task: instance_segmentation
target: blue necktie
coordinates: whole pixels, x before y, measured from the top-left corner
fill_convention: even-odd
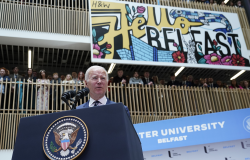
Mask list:
[[[93,102],[94,104],[94,106],[98,106],[99,103],[100,105],[100,102],[98,101]]]

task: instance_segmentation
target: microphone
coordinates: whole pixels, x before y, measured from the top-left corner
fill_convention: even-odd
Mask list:
[[[66,101],[70,99],[71,98],[75,97],[76,96],[76,92],[73,90],[69,90],[71,91],[64,92],[61,97],[61,98],[66,104]]]
[[[89,89],[88,88],[84,88],[84,89],[78,91],[76,95],[75,102],[77,102],[81,97],[81,99],[85,97],[83,96],[87,96],[89,93]]]

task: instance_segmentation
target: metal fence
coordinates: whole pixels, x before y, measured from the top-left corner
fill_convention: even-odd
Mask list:
[[[21,1],[13,0],[0,0],[0,28],[31,31],[55,33],[76,35],[89,36],[89,14],[88,1],[84,0],[19,0]],[[160,0],[160,5],[165,6],[169,6],[187,8],[217,11],[236,13],[238,14],[240,23],[242,29],[246,44],[248,49],[250,49],[250,27],[247,18],[245,10],[242,8],[231,7],[218,5],[214,5],[206,4],[198,2],[187,2],[180,0]],[[153,4],[157,5],[157,0],[124,0],[131,2]]]
[[[144,86],[130,85],[124,86],[112,84],[107,88],[106,96],[111,100],[117,102],[121,102],[128,106],[131,116],[133,124],[139,123],[184,117],[213,113],[246,108],[250,108],[250,91],[245,89],[213,88],[191,87],[174,87],[160,85],[150,86]],[[13,149],[16,135],[20,118],[45,114],[64,111],[70,109],[60,100],[62,92],[70,90],[77,90],[84,88],[84,84],[66,83],[59,84],[57,83],[44,83],[28,82],[25,80],[17,82],[11,81],[0,82],[0,90],[4,85],[4,94],[0,92],[0,100],[1,104],[0,115],[0,149]],[[78,102],[78,105],[85,103],[89,97],[86,97]],[[42,97],[43,102],[40,101]]]

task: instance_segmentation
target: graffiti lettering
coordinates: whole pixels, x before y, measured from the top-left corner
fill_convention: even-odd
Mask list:
[[[96,17],[91,17],[92,21],[92,24],[98,23],[101,24],[109,24],[109,32],[105,34],[104,39],[98,43],[100,44],[98,45],[102,45],[107,42],[109,42],[113,47],[114,43],[114,38],[119,35],[122,34],[122,38],[123,48],[129,49],[129,38],[130,36],[129,31],[132,31],[133,35],[137,38],[140,38],[145,35],[145,27],[141,28],[141,27],[145,25],[152,26],[156,27],[160,32],[162,28],[162,27],[180,28],[182,34],[186,34],[191,26],[200,26],[203,24],[199,22],[190,22],[184,18],[181,17],[176,19],[175,23],[174,24],[170,24],[169,19],[168,21],[167,9],[163,8],[161,8],[161,16],[160,23],[156,25],[156,21],[154,16],[155,14],[153,8],[154,7],[147,7],[148,11],[148,19],[147,23],[144,17],[138,17],[132,21],[133,22],[129,24],[126,17],[126,9],[123,4],[115,3],[111,3],[110,8],[108,9],[120,9],[119,13],[122,13],[120,19],[120,23],[121,27],[118,31],[116,28],[118,21],[119,20],[115,17],[102,17],[104,18]],[[114,47],[108,50],[112,53],[107,55],[104,57],[107,59],[113,59],[114,53]],[[99,1],[93,1],[92,5],[93,9],[97,7],[96,4]],[[184,27],[180,27],[180,26],[185,23]],[[104,8],[103,4],[101,8]],[[110,11],[108,10],[107,10],[108,13]]]
[[[95,0],[91,0],[91,5],[92,43],[92,57],[102,59],[117,59],[121,60],[154,62],[189,63],[185,66],[193,66],[201,64],[240,66],[250,66],[248,58],[246,54],[246,49],[239,23],[231,23],[237,20],[237,15],[233,13],[226,13],[220,12],[216,13],[208,11],[196,11],[188,9],[150,5],[126,2],[116,2]],[[113,61],[106,60],[112,63]],[[120,61],[118,63],[124,62]]]
[[[106,4],[105,2],[99,1],[93,1],[92,6],[93,7],[98,7],[109,8],[110,6],[110,4]]]
[[[221,50],[219,51],[221,55],[231,55],[231,51],[229,47],[227,47],[229,46],[225,44],[225,43],[220,40],[220,37],[223,37],[224,40],[227,40],[227,37],[222,33],[217,33],[216,36],[217,41],[220,45],[224,46],[227,50],[227,52],[225,53]]]

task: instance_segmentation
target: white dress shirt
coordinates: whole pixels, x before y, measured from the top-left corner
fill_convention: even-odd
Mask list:
[[[101,102],[97,105],[99,106],[104,105],[107,103],[107,99],[105,95],[100,99],[97,101]],[[93,103],[97,100],[95,100],[90,97],[89,103],[89,107],[93,107],[95,103]]]

